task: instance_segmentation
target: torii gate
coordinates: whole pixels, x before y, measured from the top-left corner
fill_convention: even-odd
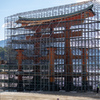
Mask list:
[[[53,52],[56,50],[54,47],[50,47],[46,49],[49,50],[49,54],[48,56],[50,57],[37,57],[34,59],[32,59],[36,62],[34,63],[39,63],[41,59],[49,59],[50,63],[50,78],[49,78],[52,83],[54,82],[54,75],[53,77],[54,69],[54,61],[55,59],[59,59],[63,58],[64,59],[64,63],[65,67],[64,66],[65,74],[65,88],[69,88],[70,91],[71,89],[71,84],[73,84],[73,70],[72,61],[73,57],[75,59],[80,58],[81,60],[81,56],[73,56],[71,51],[70,44],[70,37],[81,36],[82,36],[82,31],[74,32],[73,33],[70,29],[71,26],[81,24],[84,22],[85,18],[92,17],[95,15],[93,11],[92,10],[93,5],[92,5],[88,7],[87,8],[65,16],[66,15],[53,18],[52,17],[48,19],[47,18],[45,19],[36,20],[35,18],[35,21],[33,17],[33,19],[25,18],[20,17],[18,21],[15,22],[20,23],[23,25],[20,27],[24,27],[25,29],[29,29],[36,30],[36,34],[35,32],[34,36],[26,36],[26,40],[32,40],[36,39],[38,40],[42,38],[48,38],[46,37],[53,38],[65,38],[65,54],[64,56],[60,55],[55,56],[57,55]],[[61,20],[61,23],[59,23],[59,27],[63,26],[62,25],[63,22],[64,24],[65,29],[64,33],[54,34],[54,29],[57,25],[57,22],[60,22]],[[35,55],[40,55],[40,44],[39,42],[36,42],[34,43]],[[47,27],[49,26],[50,29],[50,33],[52,34],[44,35],[42,37],[41,29],[43,29]],[[19,63],[18,68],[20,71],[21,69],[20,63],[21,64],[22,62],[20,61],[24,60],[24,57],[17,57]],[[18,56],[22,55],[23,50],[17,50],[18,54]],[[83,66],[84,64],[84,56],[86,52],[85,52],[83,48],[83,54],[82,52],[83,58],[82,57],[83,61]],[[18,80],[22,80],[21,76],[19,74],[18,79]],[[86,69],[84,66],[82,67],[83,71],[86,71]],[[82,79],[86,81],[86,77],[82,77],[84,78]],[[51,21],[52,23],[50,26]],[[29,59],[28,57],[27,59]],[[70,72],[70,76],[69,74]]]

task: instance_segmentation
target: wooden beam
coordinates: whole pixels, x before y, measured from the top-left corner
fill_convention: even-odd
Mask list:
[[[43,38],[47,38],[51,37],[56,38],[64,38],[66,36],[65,33],[58,33],[56,34],[50,34],[52,35],[49,34],[43,35],[40,37],[30,36],[26,36],[26,40],[31,40]],[[74,32],[67,33],[70,34],[69,37],[82,36],[82,31],[78,31]]]

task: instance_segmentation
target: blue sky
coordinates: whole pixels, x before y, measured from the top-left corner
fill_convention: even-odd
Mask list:
[[[51,7],[62,5],[73,3],[76,3],[78,0],[0,0],[0,40],[3,40],[4,38],[4,27],[3,26],[4,22],[4,18],[6,17],[17,13],[29,11],[39,9]],[[83,0],[80,0],[81,1]]]

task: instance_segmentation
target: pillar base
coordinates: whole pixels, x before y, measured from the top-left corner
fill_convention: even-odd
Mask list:
[[[18,81],[17,90],[18,91],[23,91],[23,81]]]
[[[82,85],[82,89],[84,92],[88,90],[92,90],[92,86],[89,85],[88,81],[83,81]]]
[[[50,91],[59,91],[60,90],[59,85],[54,83],[55,82],[50,82],[50,89],[49,87]]]
[[[72,91],[74,86],[73,87],[73,83],[71,82],[67,82],[67,85],[66,83],[64,87],[65,91]]]
[[[59,91],[60,90],[59,85],[53,82],[49,82],[51,83],[46,83],[48,84],[44,86],[46,87],[43,88],[43,91]]]

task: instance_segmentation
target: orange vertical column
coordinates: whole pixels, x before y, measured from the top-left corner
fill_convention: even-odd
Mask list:
[[[71,90],[71,86],[73,83],[73,79],[72,74],[73,70],[72,65],[72,55],[70,45],[70,35],[71,37],[70,33],[71,35],[70,27],[70,23],[68,27],[66,27],[66,32],[65,45],[65,76],[66,74],[65,79],[65,87],[67,91],[70,91]]]
[[[34,59],[34,63],[37,64],[38,64],[40,60],[39,61],[40,49],[40,43],[41,42],[37,41],[37,38],[41,37],[41,32],[40,34],[41,28],[38,28],[36,31],[36,33],[34,35],[35,38],[33,39],[35,40],[34,45],[34,55],[35,55]],[[34,66],[33,69],[34,72],[40,72],[40,66]]]
[[[87,60],[87,49],[83,48],[82,51],[82,86],[85,91],[86,88],[85,87],[87,83],[87,66],[86,68]]]
[[[41,30],[41,26],[39,29],[37,29],[35,34],[34,35],[35,38],[36,36],[35,40],[36,39],[36,42],[34,44],[34,54],[36,55],[40,55],[40,48],[41,50],[40,46],[40,42],[38,41],[37,40],[36,38],[37,38],[41,37],[41,32],[40,34]],[[37,64],[39,63],[39,59],[38,56],[34,58],[34,63]]]
[[[35,38],[33,39],[35,40],[34,45],[34,63],[35,65],[33,67],[34,74],[35,72],[36,74],[34,77],[33,75],[34,87],[35,90],[39,90],[40,88],[40,77],[41,79],[40,72],[40,65],[39,64],[40,60],[39,55],[40,57],[40,48],[41,50],[40,45],[40,41],[39,40],[41,36],[41,25],[36,31],[36,33],[34,35]],[[38,38],[39,38],[39,39],[38,40]]]
[[[18,63],[18,72],[20,72],[22,71],[22,60],[24,59],[23,56],[22,52],[25,50],[19,49],[15,51],[19,52],[18,53],[16,59],[17,57]],[[23,84],[22,79],[22,75],[19,73],[18,76],[18,82],[17,87],[17,91],[23,91]]]
[[[19,49],[15,51],[19,52],[18,53],[17,55],[18,65],[18,70],[19,72],[22,71],[22,66],[23,54],[21,53],[25,50]],[[22,75],[18,75],[18,81],[22,81]]]
[[[50,82],[53,83],[54,81],[54,54],[55,56],[54,51],[57,49],[55,48],[50,47],[52,48],[47,48],[48,51],[49,49],[49,55],[50,67]]]

